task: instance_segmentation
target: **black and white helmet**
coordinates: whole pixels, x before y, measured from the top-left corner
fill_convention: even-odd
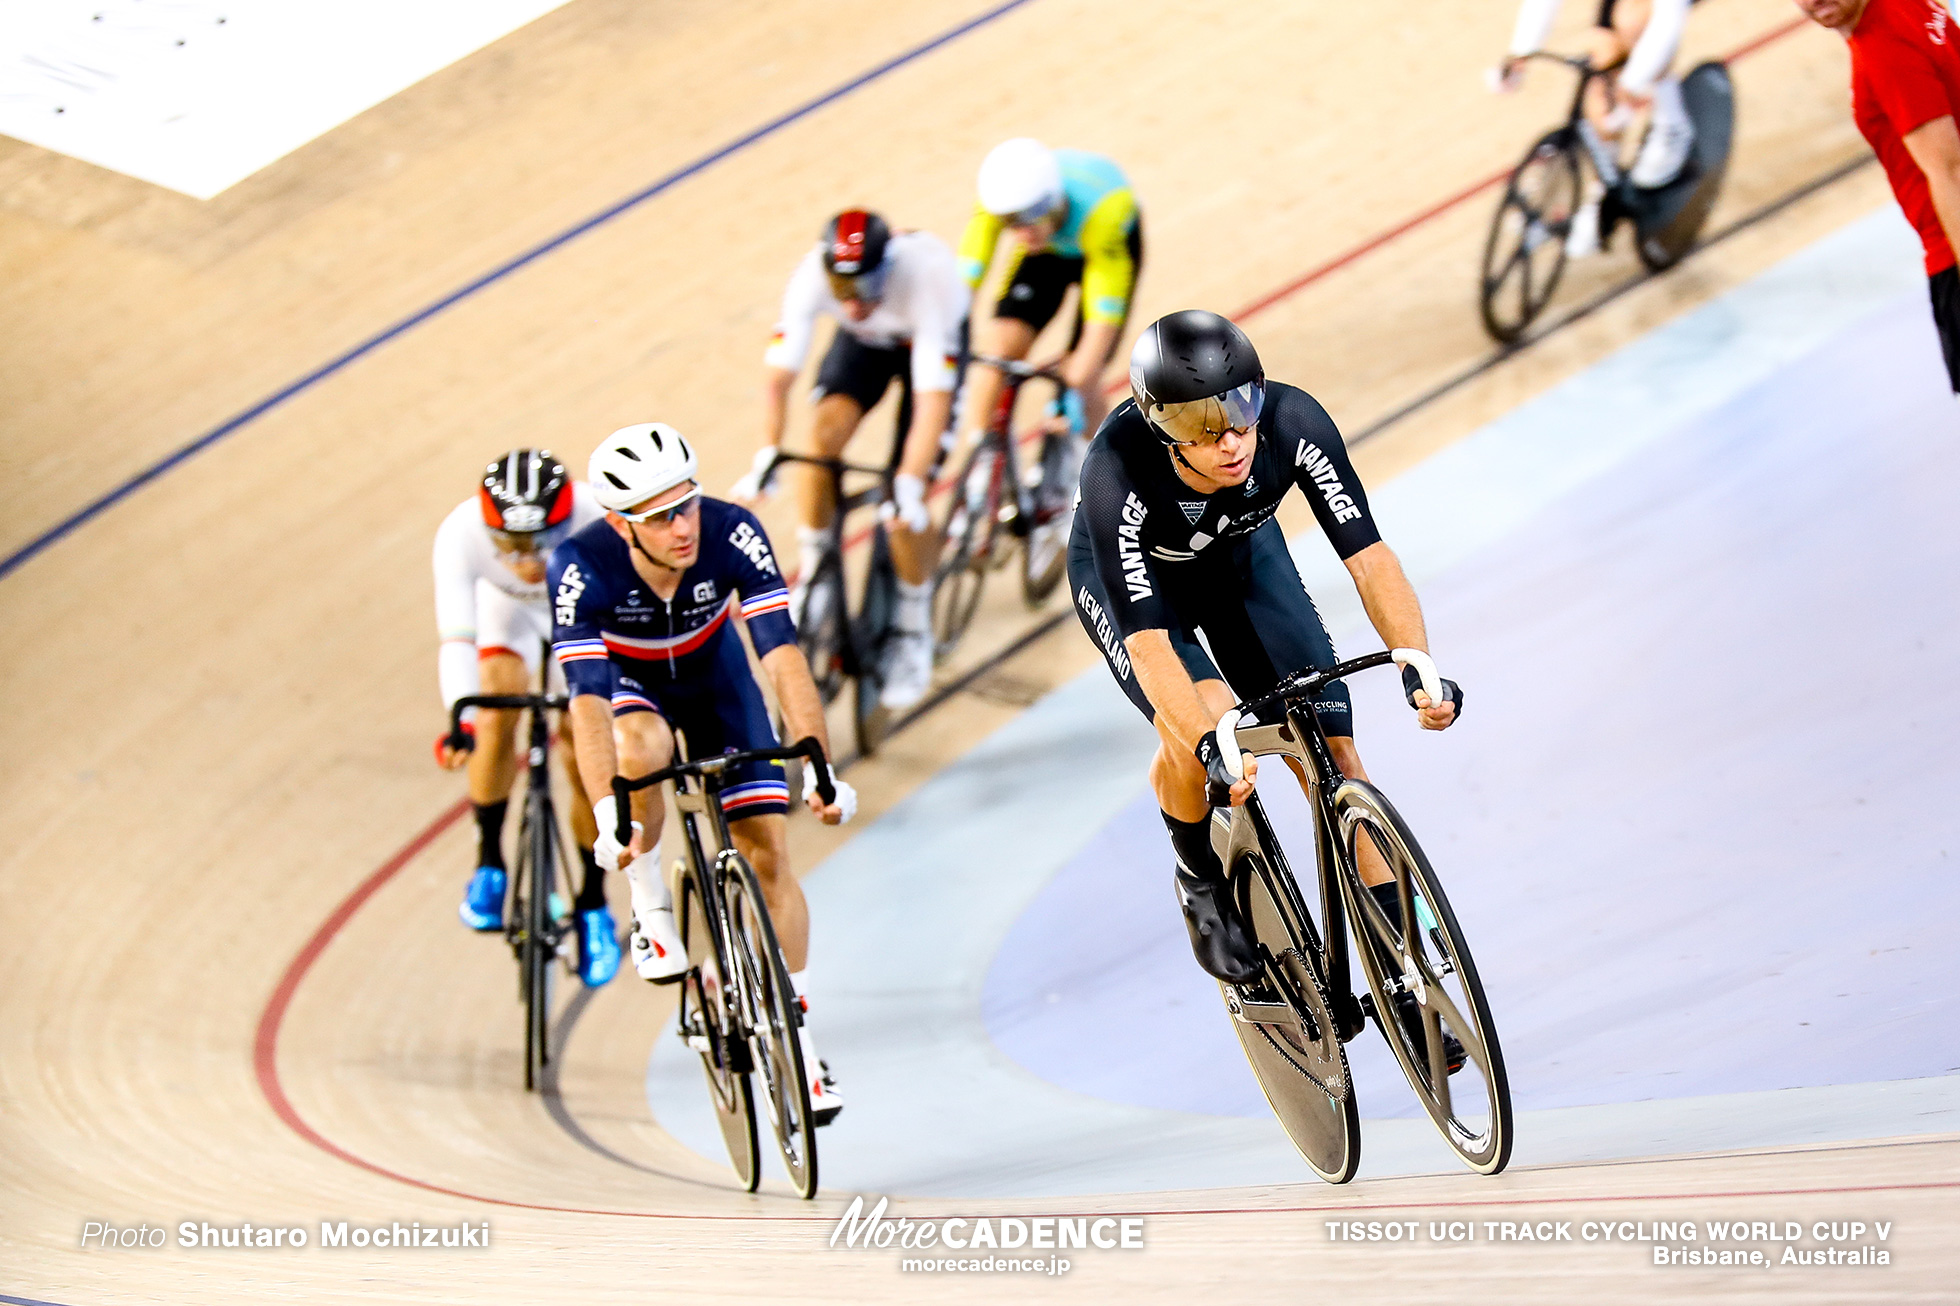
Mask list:
[[[1170,314],[1150,324],[1135,342],[1130,361],[1130,384],[1139,409],[1150,426],[1167,445],[1215,443],[1227,430],[1246,431],[1256,423],[1263,408],[1265,376],[1255,349],[1243,331],[1226,317],[1195,308]]]

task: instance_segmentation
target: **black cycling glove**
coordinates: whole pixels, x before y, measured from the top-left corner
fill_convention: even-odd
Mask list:
[[[1206,774],[1206,800],[1213,807],[1229,806],[1230,801],[1230,789],[1239,780],[1226,769],[1223,755],[1215,731],[1208,731],[1199,741],[1194,752]]]
[[[1416,707],[1415,695],[1422,690],[1421,676],[1413,665],[1403,665],[1402,670],[1402,677],[1408,702],[1411,707]],[[1461,717],[1463,702],[1463,694],[1458,684],[1448,679],[1441,679],[1441,685],[1444,699],[1455,706],[1457,716]]]

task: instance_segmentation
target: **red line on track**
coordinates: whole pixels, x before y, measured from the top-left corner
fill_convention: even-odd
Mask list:
[[[827,1216],[694,1215],[557,1206],[470,1193],[409,1176],[364,1159],[327,1139],[306,1122],[289,1100],[278,1076],[277,1047],[282,1023],[300,984],[330,942],[372,896],[470,808],[467,800],[458,800],[366,878],[329,915],[290,962],[262,1012],[254,1039],[254,1064],[261,1091],[277,1116],[301,1138],[340,1160],[384,1178],[443,1195],[505,1207],[553,1212],[655,1219],[722,1221],[762,1220],[830,1222]],[[1704,1194],[1653,1194],[1616,1197],[1502,1198],[1420,1203],[1142,1211],[1115,1214],[1194,1215],[1413,1209],[1571,1204],[1614,1201],[1683,1200],[1956,1188],[1960,1183],[1926,1183],[1856,1187],[1770,1189]],[[1511,170],[1507,167],[1335,257],[1238,310],[1235,321],[1253,316],[1456,207],[1504,179]],[[1758,36],[1725,56],[1722,62],[1733,63],[1796,31],[1810,20],[1799,17]],[[847,538],[847,547],[854,547],[869,535],[868,527]],[[950,488],[950,478],[932,487],[935,496]],[[1113,394],[1127,383],[1119,380],[1108,389]]]

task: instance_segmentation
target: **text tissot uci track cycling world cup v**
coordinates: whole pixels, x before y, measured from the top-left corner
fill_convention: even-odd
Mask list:
[[[1960,563],[1960,15],[1949,0],[1522,0],[1456,7],[1013,0],[714,5],[512,0],[281,6],[258,0],[0,0],[0,447],[7,449],[0,769],[0,1304],[337,1302],[1078,1301],[1438,1297],[1454,1302],[1946,1301],[1960,1272],[1960,893],[1951,712]]]

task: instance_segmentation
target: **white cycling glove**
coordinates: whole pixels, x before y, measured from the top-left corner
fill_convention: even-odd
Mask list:
[[[755,451],[750,470],[738,479],[731,487],[729,494],[730,499],[737,502],[752,502],[766,498],[769,491],[764,484],[764,479],[776,463],[779,448],[774,445],[764,445]]]
[[[620,869],[620,860],[626,848],[617,839],[617,801],[615,796],[607,795],[593,804],[593,814],[598,828],[593,850],[595,860],[602,870],[610,872]],[[641,822],[631,822],[632,831],[638,832],[642,829]]]
[[[835,793],[835,803],[842,811],[841,824],[848,823],[855,815],[857,808],[857,796],[853,787],[837,776],[826,764]],[[806,802],[817,790],[815,768],[806,763],[803,769],[804,783],[804,798]]]
[[[915,534],[924,534],[931,529],[931,519],[926,503],[926,484],[923,478],[899,472],[893,480],[893,501],[885,506],[887,521],[894,516]]]

